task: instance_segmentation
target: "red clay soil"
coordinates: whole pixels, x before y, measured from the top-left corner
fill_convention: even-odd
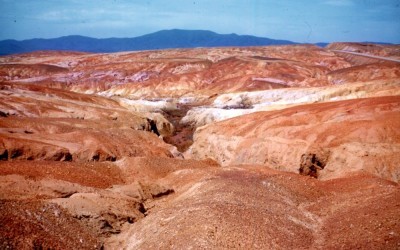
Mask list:
[[[324,179],[342,177],[354,171],[365,171],[396,182],[400,181],[400,170],[398,166],[400,136],[398,128],[400,127],[400,97],[396,96],[360,99],[297,106],[277,111],[259,112],[208,125],[197,130],[194,136],[194,143],[185,154],[195,159],[207,157],[211,158],[223,165],[242,164],[265,164],[275,168],[299,173],[299,169],[303,158],[308,156],[313,157],[318,169],[318,176]],[[319,157],[321,162],[317,163]]]
[[[217,48],[155,51],[128,53],[98,54],[75,54],[39,53],[7,56],[2,58],[4,67],[0,67],[0,81],[8,82],[37,83],[43,86],[50,86],[77,91],[96,93],[100,91],[109,90],[109,94],[129,95],[135,98],[179,97],[183,95],[194,96],[207,96],[238,91],[250,91],[292,86],[323,86],[328,84],[326,75],[329,71],[344,68],[350,66],[347,62],[333,53],[315,46],[300,45],[298,46],[283,46],[236,48]],[[278,85],[273,81],[285,82]]]
[[[125,156],[137,156],[160,155],[172,157],[171,146],[166,144],[153,133],[150,133],[152,129],[151,124],[163,124],[163,129],[159,133],[169,135],[172,129],[169,123],[163,118],[154,118],[149,114],[131,111],[121,106],[115,101],[102,97],[31,85],[9,84],[3,84],[4,89],[0,93],[0,109],[2,116],[0,123],[0,159],[11,160],[19,159],[26,160],[85,161],[91,160],[96,161],[114,161]]]
[[[69,213],[57,205],[43,202],[39,200],[24,200],[22,201],[0,200],[0,248],[3,249],[92,249],[102,249],[102,242],[97,236],[93,229],[87,226],[83,223],[71,217]]]
[[[400,249],[400,219],[399,154],[400,100],[398,96],[358,99],[360,91],[346,93],[352,100],[296,106],[278,111],[253,113],[198,128],[193,138],[194,126],[179,123],[187,111],[196,106],[209,107],[220,94],[294,87],[299,92],[311,86],[323,86],[375,79],[393,81],[393,87],[385,90],[389,96],[399,78],[398,65],[389,63],[354,66],[367,63],[348,54],[345,58],[327,49],[309,45],[289,46],[185,49],[99,54],[64,52],[40,52],[0,57],[0,249]],[[154,113],[137,112],[131,101],[158,100]],[[383,56],[396,54],[391,46],[368,47],[365,51]],[[336,44],[330,49],[359,49],[364,47],[358,44]],[[164,101],[177,106],[178,110],[157,108]],[[298,175],[301,168],[311,176]]]
[[[15,175],[21,175],[34,180],[49,179],[61,180],[66,182],[75,183],[83,186],[99,188],[108,188],[113,185],[120,184],[124,182],[119,169],[113,164],[106,162],[84,162],[86,163],[68,162],[42,161],[0,161],[0,176]]]
[[[399,79],[400,77],[400,67],[399,63],[391,62],[382,62],[380,63],[375,63],[360,65],[334,71],[328,72],[328,81],[333,84],[340,84],[356,82],[370,81],[374,80],[378,80]]]
[[[400,190],[397,184],[367,175],[355,175],[345,179],[323,182],[311,178],[273,170],[261,166],[244,166],[240,167],[229,167],[215,171],[194,170],[183,172],[176,172],[166,177],[163,182],[177,186],[175,193],[164,200],[156,203],[145,218],[129,226],[126,231],[107,240],[106,245],[115,248],[152,249],[156,248],[171,249],[193,248],[206,249],[332,249],[340,248],[349,249],[359,248],[366,249],[374,248],[393,249],[400,247]]]
[[[34,247],[55,248],[78,247],[82,249],[99,249],[104,244],[105,248],[175,249],[191,247],[195,248],[274,249],[300,248],[315,249],[337,249],[372,248],[395,249],[400,246],[400,190],[398,184],[368,175],[357,173],[345,178],[321,182],[313,178],[273,170],[263,166],[236,166],[220,168],[212,162],[149,157],[130,158],[114,163],[98,163],[78,164],[69,162],[56,164],[40,161],[17,161],[1,163],[0,168],[5,169],[0,177],[25,176],[30,182],[51,181],[61,184],[60,180],[80,185],[78,193],[55,199],[49,197],[35,198],[35,191],[31,191],[31,198],[24,198],[23,194],[0,200],[1,212],[0,221],[3,226],[0,230],[0,246],[18,249],[30,249]],[[149,196],[142,207],[136,207],[147,216],[124,217],[125,203],[139,193]],[[148,187],[136,185],[137,181],[144,183],[158,183],[159,187]],[[16,189],[24,182],[18,181],[13,184]],[[95,202],[102,202],[107,210],[99,207]],[[113,183],[113,189],[102,189]],[[111,199],[115,207],[106,204]],[[91,211],[92,215],[85,215],[84,211]],[[141,186],[141,191],[137,194],[136,188]],[[40,195],[41,190],[37,189],[36,195]],[[92,186],[100,189],[88,190]]]

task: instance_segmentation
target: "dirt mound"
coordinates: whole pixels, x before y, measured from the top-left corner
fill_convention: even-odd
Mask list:
[[[39,201],[12,201],[0,200],[0,207],[1,211],[0,216],[0,221],[2,225],[0,228],[0,248],[5,249],[66,249],[64,248],[98,249],[102,249],[102,243],[92,229],[84,224],[74,219],[62,208],[55,204],[50,204]]]
[[[214,161],[209,159],[200,161],[187,159],[186,160],[180,159],[169,159],[161,157],[136,157],[134,158],[126,158],[116,163],[124,174],[127,182],[131,182],[141,180],[146,180],[149,182],[159,179],[163,178],[169,174],[176,171],[188,169],[203,169],[218,168],[219,164]]]
[[[193,180],[173,196],[151,209],[147,217],[132,225],[120,234],[108,239],[106,245],[112,248],[138,248],[142,249],[165,248],[169,249],[184,248],[238,248],[242,249],[299,248],[314,248],[318,249],[348,247],[373,248],[383,246],[390,248],[397,247],[400,239],[399,230],[399,214],[400,190],[396,184],[368,176],[357,176],[333,182],[321,182],[314,179],[293,174],[274,171],[261,166],[249,166],[245,167],[228,167],[220,170],[213,174],[199,170],[188,172],[177,172],[166,177],[165,181],[173,183],[180,179]],[[373,199],[373,202],[362,202]]]
[[[144,218],[155,201],[162,200],[175,193],[175,184],[161,181],[164,177],[177,171],[191,171],[191,169],[216,169],[218,165],[210,161],[181,160],[151,156],[153,157],[129,158],[116,162],[90,162],[86,163],[70,162],[30,161],[0,161],[0,200],[2,211],[1,220],[8,232],[1,231],[0,246],[19,248],[28,248],[33,245],[37,246],[63,248],[68,247],[70,243],[64,240],[72,239],[74,243],[78,242],[82,248],[100,248],[104,239],[121,232],[123,228]],[[77,227],[77,234],[69,236],[73,230],[69,227]],[[79,230],[88,230],[87,234],[81,235]],[[11,220],[12,216],[17,216],[16,223]],[[64,227],[59,227],[62,222],[69,224]],[[59,229],[48,232],[53,226]],[[18,210],[12,211],[12,207],[18,207]],[[85,243],[93,245],[88,247]]]

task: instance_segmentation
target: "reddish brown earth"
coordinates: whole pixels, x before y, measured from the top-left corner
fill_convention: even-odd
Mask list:
[[[210,157],[223,165],[242,164],[269,164],[275,168],[298,173],[306,157],[313,157],[318,169],[313,170],[315,174],[324,179],[346,176],[349,172],[362,170],[396,182],[400,181],[400,170],[398,166],[400,151],[400,96],[362,99],[297,106],[277,111],[253,113],[199,128],[196,132],[194,138],[194,143],[186,154],[193,158],[200,158]]]
[[[381,45],[377,44],[355,43],[346,43],[340,42],[342,43],[332,43],[327,46],[327,49],[334,50],[348,51],[353,52],[366,54],[370,55],[386,57],[391,58],[400,58],[400,46],[398,45]]]
[[[154,133],[150,133],[152,130],[151,123],[158,124],[157,134],[169,135],[173,130],[173,126],[161,116],[130,111],[120,106],[117,102],[102,97],[85,95],[63,90],[46,88],[36,85],[2,84],[0,107],[4,118],[0,119],[1,129],[0,158],[6,160],[22,159],[27,160],[39,160],[84,161],[92,160],[97,161],[114,161],[126,156],[164,155],[172,158],[171,147],[161,142]]]
[[[117,236],[109,238],[108,244],[111,248],[148,249],[160,248],[167,249],[182,249],[188,246],[200,249],[206,248],[237,249],[295,249],[378,248],[398,248],[400,243],[399,226],[400,191],[397,184],[366,175],[359,175],[333,181],[323,182],[307,177],[272,170],[258,166],[240,166],[214,170],[202,170],[174,173],[163,180],[181,186],[169,199],[155,205],[150,211],[148,216]],[[183,178],[187,180],[183,183],[175,183]]]
[[[399,46],[346,43],[334,43],[325,48],[308,45],[257,47],[184,49],[103,54],[47,51],[0,57],[0,249],[250,249],[400,249],[400,157],[400,64],[392,60],[399,58]]]
[[[38,82],[44,85],[61,87],[83,92],[94,92],[107,90],[106,94],[114,94],[128,96],[132,98],[145,98],[195,97],[206,97],[227,92],[279,88],[287,86],[322,86],[327,84],[326,75],[328,71],[350,66],[347,62],[333,53],[314,46],[300,45],[295,46],[244,48],[193,49],[139,52],[128,52],[109,54],[70,54],[44,53],[41,57],[36,53],[3,57],[1,61],[0,80],[6,81],[29,82]],[[226,74],[228,67],[230,72]]]

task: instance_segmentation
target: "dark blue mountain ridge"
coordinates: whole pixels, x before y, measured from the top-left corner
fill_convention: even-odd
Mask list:
[[[294,42],[285,40],[278,40],[247,35],[227,34],[218,34],[212,31],[200,30],[185,30],[174,29],[170,30],[164,30],[142,36],[131,38],[106,38],[100,39],[76,35],[66,36],[49,39],[32,39],[19,41],[15,40],[6,40],[0,41],[0,55],[5,55],[19,53],[31,52],[41,50],[63,50],[89,52],[111,52],[128,51],[149,50],[175,48],[215,47],[236,46],[258,46],[295,44]]]
[[[47,39],[41,39],[37,38],[33,39],[19,41],[15,40],[6,40],[0,41],[0,55],[5,55],[30,52],[44,50],[60,50],[69,51],[96,52],[100,53],[107,52],[133,51],[148,50],[182,48],[211,47],[248,46],[288,45],[297,43],[286,40],[279,40],[248,35],[226,34],[219,34],[211,31],[203,30],[189,30],[173,29],[171,30],[164,30],[149,34],[132,38],[104,38],[100,39],[76,35],[65,36],[57,38]],[[317,43],[316,45],[323,47],[328,43]]]

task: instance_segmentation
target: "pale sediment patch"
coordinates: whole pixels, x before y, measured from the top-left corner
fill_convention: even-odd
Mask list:
[[[261,91],[232,93],[223,94],[217,97],[211,106],[207,107],[201,107],[190,110],[182,120],[183,123],[188,123],[195,124],[197,127],[247,114],[262,111],[266,111],[279,110],[298,105],[346,100],[375,97],[388,96],[396,96],[400,95],[400,80],[393,80],[362,82],[325,87],[299,88],[295,88],[277,89]]]

